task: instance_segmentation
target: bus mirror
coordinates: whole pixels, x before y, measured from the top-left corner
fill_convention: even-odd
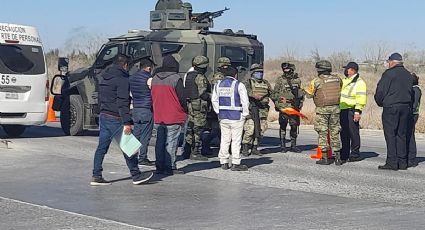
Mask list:
[[[58,70],[62,72],[63,73],[64,73],[68,72],[69,60],[69,59],[64,57],[60,57],[58,60]]]
[[[52,80],[50,88],[50,93],[53,95],[61,95],[62,93],[62,87],[65,81],[65,78],[67,78],[63,75],[55,75]]]

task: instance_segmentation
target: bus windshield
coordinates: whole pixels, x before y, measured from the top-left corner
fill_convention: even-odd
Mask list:
[[[45,64],[43,51],[40,46],[23,45],[15,44],[0,44],[0,73],[5,74],[24,74],[28,75],[37,74],[42,74],[46,72],[45,68]]]

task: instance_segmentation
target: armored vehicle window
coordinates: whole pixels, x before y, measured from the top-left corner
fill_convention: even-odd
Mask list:
[[[162,19],[161,14],[159,13],[152,13],[151,18],[152,21],[161,21]]]
[[[184,13],[169,13],[168,15],[168,19],[171,20],[186,20],[186,14]]]
[[[243,48],[239,47],[222,47],[221,52],[222,53],[221,56],[229,57],[233,65],[238,66],[240,66],[248,68],[249,66],[247,55],[247,53]]]
[[[16,73],[27,74],[41,74],[45,73],[45,65],[43,52],[42,48],[38,46],[18,45],[0,45],[0,73],[5,74],[12,74]]]
[[[122,45],[118,44],[110,46],[106,46],[103,50],[101,50],[97,58],[96,62],[96,66],[98,67],[102,67],[111,63],[112,63],[113,59],[120,53],[122,53]]]
[[[181,49],[184,46],[179,44],[161,43],[163,44],[160,44],[161,51],[163,56],[170,54],[178,53]]]
[[[148,56],[148,52],[146,46],[147,45],[143,42],[132,42],[134,43],[129,43],[128,48],[128,54],[133,60],[142,58]]]

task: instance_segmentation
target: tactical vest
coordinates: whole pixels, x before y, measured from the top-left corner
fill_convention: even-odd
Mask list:
[[[255,95],[259,95],[257,96],[263,97],[269,93],[269,89],[267,84],[263,81],[259,81],[252,79],[250,79],[251,89],[252,87],[252,93]]]
[[[200,95],[199,94],[198,87],[196,83],[196,77],[198,76],[198,72],[194,71],[190,72],[189,72],[186,77],[185,88],[185,93],[187,98],[190,99],[199,99]]]
[[[291,100],[295,98],[295,96],[293,92],[293,89],[298,90],[299,92],[300,86],[301,88],[300,81],[297,77],[293,78],[287,77],[284,75],[282,76],[283,82],[283,86],[280,90],[281,93],[279,93],[287,99],[291,99]],[[298,91],[298,96],[299,98],[302,94],[301,95]]]
[[[313,98],[316,107],[319,107],[335,105],[339,105],[340,100],[341,84],[341,80],[339,77],[331,75],[320,75],[319,78],[318,87]]]
[[[239,85],[239,81],[231,78],[226,78],[223,80],[218,82],[217,88],[217,92],[219,99],[219,113],[218,115],[219,119],[236,120],[240,120],[242,111],[242,106],[238,89]]]

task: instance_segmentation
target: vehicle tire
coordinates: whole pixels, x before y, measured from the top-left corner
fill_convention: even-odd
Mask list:
[[[26,126],[22,125],[2,125],[2,126],[8,137],[14,138],[19,137],[23,134],[26,128]]]
[[[71,136],[81,135],[83,132],[83,110],[84,104],[83,106],[83,101],[80,95],[71,95],[63,101],[60,117],[61,126],[64,133]]]

